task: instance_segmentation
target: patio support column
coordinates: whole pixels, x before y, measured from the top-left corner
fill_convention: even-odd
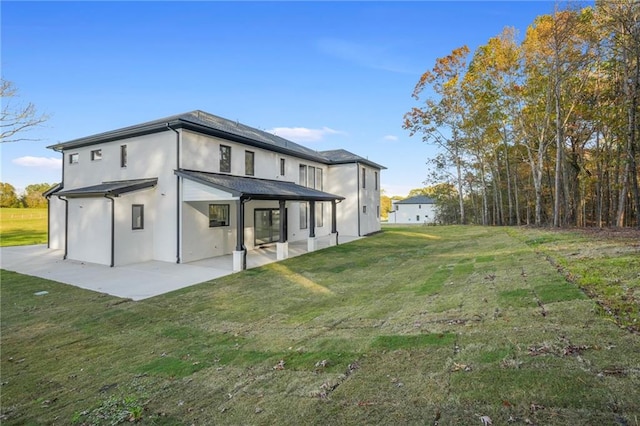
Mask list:
[[[277,260],[282,260],[288,258],[288,244],[287,239],[285,233],[286,228],[285,224],[286,217],[285,200],[279,200],[279,215],[280,219],[279,228],[279,241],[276,245],[277,249]]]
[[[311,200],[309,203],[309,227],[308,248],[308,252],[314,252],[317,248],[317,240],[315,234],[315,201]]]
[[[331,235],[329,243],[330,246],[337,245],[338,245],[337,219],[336,206],[336,200],[332,200],[331,203]]]
[[[236,225],[236,231],[237,237],[236,248],[233,253],[233,271],[236,272],[241,271],[246,269],[246,251],[244,245],[244,205],[245,201],[240,197],[236,203],[237,216]]]

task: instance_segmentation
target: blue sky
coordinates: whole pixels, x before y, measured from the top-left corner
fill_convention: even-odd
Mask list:
[[[2,76],[18,87],[21,103],[33,102],[40,111],[51,116],[45,125],[24,135],[40,140],[1,144],[2,165],[1,180],[21,189],[32,183],[60,181],[60,154],[45,148],[52,144],[197,109],[263,129],[318,150],[343,148],[388,167],[382,174],[382,187],[388,195],[406,195],[410,189],[422,187],[426,174],[426,159],[435,155],[435,149],[401,128],[404,113],[416,104],[410,95],[421,74],[432,67],[436,59],[465,43],[473,50],[510,25],[519,30],[521,38],[536,16],[553,12],[554,2],[543,1],[298,2],[1,2]]]

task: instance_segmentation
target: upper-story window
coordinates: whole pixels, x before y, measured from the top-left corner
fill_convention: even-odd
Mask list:
[[[304,186],[306,186],[307,178],[307,166],[305,165],[300,165],[299,168],[299,185]]]
[[[245,151],[245,174],[251,176],[255,175],[255,166],[254,159],[255,161],[255,156],[254,152],[250,151]]]
[[[97,161],[102,159],[102,150],[100,149],[96,149],[98,150],[92,150],[91,153],[91,160],[93,161]]]
[[[376,172],[378,171],[374,172],[374,189],[377,190],[378,190],[378,172]]]
[[[221,172],[231,173],[231,147],[224,145],[220,145],[220,163],[219,167]]]
[[[316,184],[315,188],[321,191],[323,190],[323,170],[319,168],[317,168],[316,171]]]
[[[69,164],[75,164],[79,162],[79,154],[77,153],[72,153],[70,154],[69,155]]]
[[[312,166],[308,166],[308,173],[307,186],[313,188],[315,188],[316,184],[315,180],[316,178],[316,168]]]
[[[285,176],[286,167],[286,163],[284,158],[281,158],[280,161],[280,174],[281,176]]]
[[[121,145],[120,148],[120,163],[122,168],[126,168],[127,166],[127,145]]]
[[[362,183],[362,187],[363,189],[366,188],[366,169],[363,167],[361,171],[362,177],[361,176]]]

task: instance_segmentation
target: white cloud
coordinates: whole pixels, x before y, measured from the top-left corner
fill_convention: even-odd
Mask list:
[[[315,129],[300,127],[278,127],[266,130],[268,132],[286,139],[298,142],[314,142],[321,141],[325,136],[333,134],[344,134],[344,132],[332,129],[327,127],[323,127],[320,129]]]
[[[394,135],[386,135],[382,138],[386,141],[388,141],[393,142],[398,141],[398,137]]]
[[[12,160],[12,164],[13,163],[20,166],[29,167],[33,167],[37,168],[58,170],[61,169],[62,164],[62,160],[60,158],[48,157],[50,158],[42,157],[24,156]]]

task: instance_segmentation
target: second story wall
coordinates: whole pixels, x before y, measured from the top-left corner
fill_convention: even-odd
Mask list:
[[[215,137],[188,131],[183,131],[181,158],[181,168],[216,173],[227,173],[232,175],[254,177],[263,179],[280,180],[292,182],[322,190],[326,181],[327,166],[321,163],[300,158],[293,155],[279,153]],[[305,169],[305,183],[299,166]],[[253,157],[253,170],[247,165]],[[228,147],[225,152],[221,151],[221,146]],[[222,158],[230,153],[230,159]],[[228,170],[222,170],[223,166],[228,166]]]
[[[157,177],[159,181],[159,186],[164,184],[166,180],[174,178],[173,171],[176,167],[176,137],[174,132],[167,131],[148,135],[130,138],[78,148],[70,148],[63,151],[64,171],[63,181],[65,189],[70,189],[94,185],[107,181],[116,181]]]

